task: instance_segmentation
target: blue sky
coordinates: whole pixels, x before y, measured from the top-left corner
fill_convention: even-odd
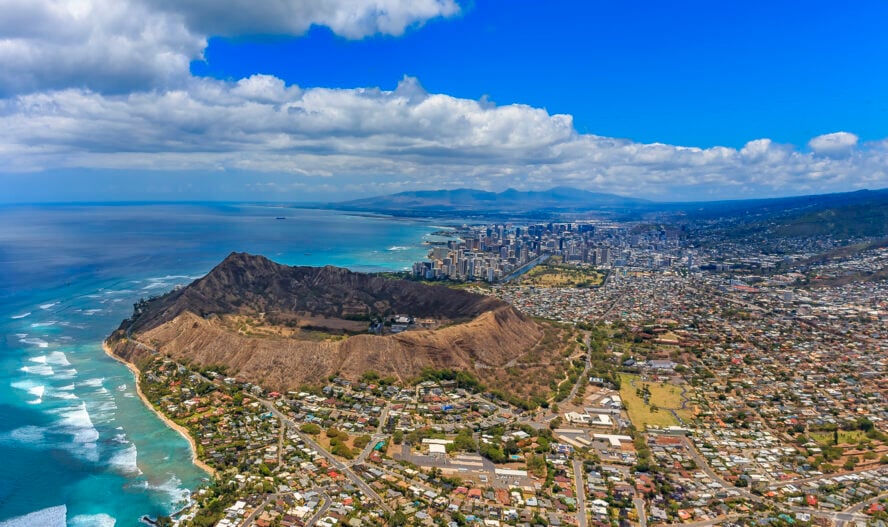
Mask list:
[[[624,1],[288,0],[258,5],[247,0],[82,0],[0,0],[5,14],[0,23],[0,175],[5,181],[0,202],[157,199],[335,200],[422,188],[540,189],[560,185],[666,200],[762,197],[888,187],[888,40],[883,37],[888,4],[874,1],[839,5],[829,2],[632,2]]]
[[[802,145],[816,135],[847,129],[866,141],[888,137],[888,60],[888,39],[884,36],[888,5],[884,2],[806,2],[804,9],[797,2],[651,2],[604,0],[547,2],[493,0],[471,3],[460,16],[434,21],[400,38],[380,37],[355,41],[337,37],[327,28],[315,28],[302,38],[212,38],[204,60],[191,64],[194,74],[237,79],[256,73],[270,74],[304,87],[333,87],[378,86],[392,90],[403,75],[416,76],[427,90],[475,100],[485,95],[498,104],[522,103],[573,116],[577,131],[636,140],[705,147],[719,145],[741,147],[748,141],[766,136],[778,142]]]

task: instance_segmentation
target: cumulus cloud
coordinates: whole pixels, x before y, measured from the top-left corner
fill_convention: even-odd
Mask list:
[[[190,78],[189,67],[191,61],[201,59],[209,36],[218,35],[231,36],[254,34],[302,35],[313,25],[326,26],[345,38],[361,38],[376,34],[401,35],[408,28],[437,17],[454,15],[460,8],[453,0],[279,0],[267,2],[243,0],[0,0],[0,96],[52,89],[83,88],[106,93],[115,93],[181,87]]]
[[[858,136],[852,133],[844,132],[838,132],[821,135],[813,138],[809,141],[808,145],[811,150],[818,154],[835,157],[845,156],[851,154],[855,149],[859,140]]]
[[[313,25],[328,26],[335,34],[354,39],[361,38],[376,34],[401,35],[409,27],[421,24],[429,19],[454,15],[459,12],[459,6],[452,0],[285,0],[262,2],[251,0],[190,0],[186,2],[179,0],[149,0],[161,9],[183,14],[189,26],[206,34],[228,36],[251,34],[302,35]]]
[[[189,72],[189,62],[201,58],[209,35],[303,34],[313,25],[323,25],[347,39],[379,34],[398,35],[433,18],[452,16],[460,11],[455,0],[276,0],[258,3],[238,0],[0,0],[0,172],[19,173],[75,169],[218,172],[258,175],[244,190],[324,188],[379,191],[423,187],[543,188],[566,185],[654,197],[739,197],[745,193],[800,193],[888,186],[888,141],[860,144],[856,135],[842,131],[813,138],[805,151],[765,139],[751,141],[741,148],[700,148],[641,143],[576,132],[571,116],[519,104],[500,105],[427,92],[415,78],[405,77],[394,90],[302,88],[262,74],[234,81],[193,78]]]
[[[72,168],[232,171],[313,177],[320,183],[333,177],[339,185],[383,183],[395,189],[400,183],[430,187],[545,188],[561,184],[655,197],[678,192],[697,197],[713,191],[716,197],[738,197],[745,192],[792,193],[888,186],[888,143],[852,144],[853,155],[825,157],[822,137],[813,139],[811,153],[760,138],[739,149],[725,147],[701,148],[646,144],[576,132],[571,117],[523,105],[497,105],[426,92],[416,79],[405,78],[395,90],[298,88],[271,76],[259,75],[237,81],[190,79],[182,88],[114,95],[71,89],[24,95],[6,100],[0,110],[0,162],[9,172]]]

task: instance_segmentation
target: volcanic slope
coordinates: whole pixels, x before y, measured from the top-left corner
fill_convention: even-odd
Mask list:
[[[547,396],[552,381],[560,380],[568,366],[566,356],[571,341],[569,331],[534,321],[500,300],[464,291],[354,272],[336,267],[288,267],[258,256],[234,252],[207,275],[185,287],[137,305],[132,318],[125,321],[108,340],[117,355],[137,364],[150,353],[135,343],[141,343],[174,360],[196,367],[224,367],[229,374],[272,390],[294,390],[304,386],[323,384],[331,374],[355,380],[369,370],[405,382],[417,378],[425,368],[470,371],[489,387],[525,400]],[[432,327],[379,336],[367,333],[370,319],[406,314]]]

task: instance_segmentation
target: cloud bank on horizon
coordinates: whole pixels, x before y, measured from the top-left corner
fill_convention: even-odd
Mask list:
[[[252,181],[243,184],[244,197],[278,192],[282,199],[338,189],[356,196],[422,188],[542,189],[562,185],[660,199],[728,198],[841,191],[888,186],[888,140],[861,143],[854,133],[842,131],[814,137],[803,147],[779,144],[765,138],[751,141],[741,148],[717,147],[705,148],[643,143],[577,132],[571,116],[519,104],[502,105],[427,92],[415,78],[405,76],[393,91],[376,88],[299,88],[273,76],[259,74],[233,81],[192,76],[189,63],[203,58],[209,36],[302,35],[314,25],[326,26],[347,40],[382,34],[396,37],[433,19],[458,15],[461,7],[452,0],[291,0],[256,4],[245,0],[175,2],[171,0],[0,0],[0,152],[0,172],[36,177],[52,171],[139,170],[144,173],[182,173],[182,177],[226,178],[228,173],[251,174]]]

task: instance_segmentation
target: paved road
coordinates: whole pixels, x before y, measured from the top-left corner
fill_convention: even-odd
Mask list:
[[[388,438],[385,434],[378,433],[371,436],[371,440],[364,448],[357,458],[348,464],[352,466],[356,465],[363,464],[366,459],[371,453],[377,444],[382,441]]]
[[[736,513],[731,515],[719,516],[715,518],[707,520],[702,520],[688,523],[672,524],[667,524],[661,527],[708,527],[722,522],[735,520],[744,516]]]
[[[306,524],[306,527],[312,527],[319,520],[324,516],[329,509],[332,503],[332,501],[329,496],[325,493],[321,493],[322,505],[314,515],[310,518]]]
[[[682,441],[689,453],[696,463],[704,472],[708,476],[719,483],[723,485],[725,489],[731,489],[738,492],[744,497],[754,502],[761,503],[765,501],[762,497],[756,495],[742,488],[736,487],[725,480],[711,468],[706,460],[696,449],[692,441],[688,437],[683,437]]]
[[[267,504],[271,501],[277,498],[277,494],[269,494],[266,498],[245,520],[240,523],[241,527],[250,525],[262,512]]]
[[[632,500],[636,508],[640,527],[647,527],[647,520],[645,507],[645,503],[644,499],[640,498],[636,498]]]
[[[344,474],[356,486],[366,495],[377,502],[390,515],[394,511],[383,501],[382,497],[347,465],[339,460],[308,436],[300,431],[298,425],[288,417],[279,411],[277,409],[271,401],[260,399],[258,400],[284,423],[295,431],[304,442],[311,448],[327,459],[331,466]]]
[[[773,489],[785,486],[790,484],[795,485],[833,478],[837,476],[873,471],[882,474],[888,473],[888,467],[872,466],[868,467],[846,472],[827,474],[812,477],[787,480],[773,483],[769,485],[769,489]]]
[[[582,464],[579,460],[575,459],[572,461],[576,487],[577,516],[578,522],[578,527],[587,527],[587,512],[585,504],[585,486],[583,480],[583,468]]]

